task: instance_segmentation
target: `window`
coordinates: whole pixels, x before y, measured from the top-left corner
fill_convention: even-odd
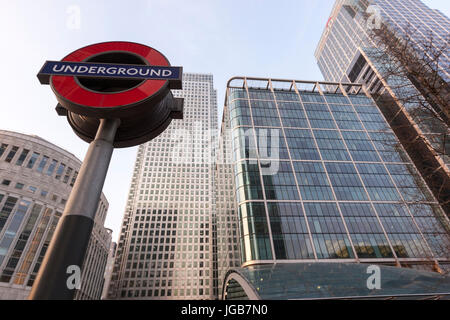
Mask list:
[[[34,193],[36,192],[37,188],[33,186],[29,186],[29,192]]]
[[[27,165],[27,168],[32,169],[34,165],[36,162],[36,161],[40,154],[35,152],[34,151]]]
[[[58,161],[54,159],[53,159],[47,170],[46,174],[49,176],[51,176],[53,173],[55,168]]]
[[[334,189],[336,196],[338,200],[367,200],[367,196],[353,164],[351,163],[325,163],[330,179],[331,183]]]
[[[41,195],[42,198],[46,198],[47,194],[48,196],[48,191],[42,190],[40,195]]]
[[[16,183],[15,188],[20,190],[23,189],[24,185],[25,184],[20,183]]]
[[[349,75],[350,82],[354,82],[357,78],[364,67],[367,63],[363,55],[360,55],[354,66],[350,72]]]
[[[2,181],[2,185],[9,186],[11,182],[10,180],[5,179]]]
[[[314,134],[316,138],[317,144],[324,160],[350,160],[350,155],[349,157],[347,150],[346,152],[346,147],[340,136],[338,131],[330,130],[313,130]]]
[[[325,170],[322,163],[316,162],[294,162],[294,166],[301,194],[304,200],[330,200],[334,199],[326,174]]]
[[[44,156],[43,157],[37,169],[38,172],[42,172],[49,158],[50,157]]]
[[[0,232],[4,226],[18,199],[14,197],[8,197],[1,211],[0,212]]]
[[[19,148],[17,146],[13,146],[11,150],[8,154],[6,158],[5,157],[5,161],[9,163],[14,157]]]
[[[1,157],[8,146],[8,144],[4,144],[2,143],[0,147],[0,157]]]
[[[18,159],[16,163],[16,165],[21,166],[23,163],[26,157],[29,152],[29,150],[25,149],[24,149]]]
[[[60,179],[63,172],[65,168],[65,164],[61,163],[58,168],[56,174],[55,178],[58,180]]]
[[[71,174],[73,170],[72,168],[68,167],[66,171],[66,173],[63,179],[63,183],[67,183]]]
[[[0,263],[2,263],[9,248],[16,235],[18,230],[27,211],[27,210],[31,203],[31,201],[21,200],[16,211],[14,213],[11,219],[11,221],[6,231],[0,244]],[[0,281],[4,281],[4,279],[0,279]]]
[[[287,143],[290,149],[292,158],[298,160],[319,160],[320,158],[319,154],[316,147],[310,130],[303,130],[285,129]]]

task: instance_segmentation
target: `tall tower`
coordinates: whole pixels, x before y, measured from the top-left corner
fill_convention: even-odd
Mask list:
[[[365,70],[367,63],[360,56],[365,54],[360,52],[366,50],[374,45],[370,38],[370,32],[381,23],[401,31],[416,30],[411,36],[412,41],[420,43],[424,38],[432,37],[437,41],[432,45],[436,47],[444,41],[448,41],[448,37],[450,25],[450,19],[438,10],[429,8],[419,0],[399,0],[395,1],[383,0],[336,0],[336,1],[317,47],[315,54],[319,67],[326,81],[354,82]],[[447,82],[450,77],[450,57],[448,53],[444,53],[440,67],[444,78]],[[371,85],[377,82],[372,73],[370,80],[374,80]],[[379,81],[371,89],[378,89]],[[365,79],[369,79],[366,74]]]
[[[337,0],[333,8],[315,53],[318,65],[326,81],[335,81],[363,83],[371,93],[375,101],[397,136],[447,215],[450,216],[450,158],[449,153],[450,137],[449,132],[450,114],[448,109],[450,69],[450,56],[448,51],[450,46],[450,19],[437,10],[431,9],[418,0]],[[411,57],[409,65],[404,62],[409,60],[397,54],[376,37],[377,31],[387,30],[385,34],[392,34],[392,40],[398,39],[395,49],[408,42],[410,49],[402,55]],[[385,53],[384,57],[391,57],[392,64],[379,58]],[[421,83],[420,78],[430,84],[432,91]],[[405,70],[400,76],[388,70]],[[416,75],[418,69],[425,73]],[[397,68],[389,67],[394,64]]]
[[[216,91],[213,86],[213,76],[206,74],[185,73],[183,77],[183,90],[173,90],[174,96],[184,98],[184,119],[172,122],[167,130],[155,139],[139,146],[117,250],[109,295],[109,299],[213,299],[212,244],[213,171],[213,160],[214,155],[213,138],[217,130],[217,104]]]

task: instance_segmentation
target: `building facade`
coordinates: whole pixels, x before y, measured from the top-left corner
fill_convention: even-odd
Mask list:
[[[331,262],[350,263],[366,263],[442,272],[450,269],[450,226],[449,221],[407,154],[398,144],[398,140],[367,90],[359,84],[282,80],[235,77],[228,82],[224,114],[222,128],[229,126],[231,133],[222,134],[223,140],[231,140],[231,159],[233,179],[222,190],[226,190],[231,185],[235,192],[233,210],[237,213],[239,250],[233,250],[232,245],[238,240],[229,233],[228,242],[232,247],[218,246],[223,255],[240,253],[242,270],[255,270],[261,265],[269,265],[268,269],[283,269],[282,264]],[[225,291],[233,284],[228,275],[225,284]],[[235,268],[235,261],[230,260],[229,270]],[[217,211],[218,220],[227,210]],[[216,207],[222,206],[218,197]],[[259,281],[257,276],[252,281]]]
[[[26,299],[32,287],[58,221],[62,214],[68,197],[76,179],[81,163],[75,156],[41,138],[8,131],[0,130],[0,299]],[[103,275],[111,239],[111,230],[104,228],[104,223],[109,204],[102,193],[95,219],[95,223],[85,259],[82,268],[81,289],[77,291],[75,299],[100,299],[103,286]]]
[[[376,45],[377,39],[374,35],[374,30],[383,26],[390,30],[397,36],[414,45],[415,54],[420,57],[433,56],[432,52],[442,52],[437,63],[433,63],[437,69],[437,75],[447,84],[450,76],[450,59],[448,51],[450,23],[450,19],[437,10],[430,9],[419,0],[366,0],[362,1],[344,0],[337,0],[325,28],[315,53],[318,65],[326,81],[338,81],[363,83],[371,93],[377,104],[435,196],[442,205],[448,216],[450,216],[450,173],[449,169],[450,157],[448,126],[449,120],[447,107],[435,103],[436,96],[428,92],[410,75],[400,77],[389,73],[380,56],[380,46]],[[450,90],[443,88],[440,94],[448,96]]]
[[[110,288],[109,299],[214,299],[212,266],[213,260],[212,232],[213,200],[213,160],[214,153],[213,138],[217,129],[217,101],[212,75],[185,73],[183,77],[183,90],[172,90],[175,97],[184,98],[184,119],[172,122],[166,131],[152,141],[139,146],[127,204],[121,230]]]

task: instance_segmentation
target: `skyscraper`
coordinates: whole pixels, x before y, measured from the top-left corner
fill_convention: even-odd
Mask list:
[[[450,227],[448,219],[420,175],[406,152],[397,145],[397,139],[367,90],[359,84],[235,77],[228,82],[221,135],[222,139],[218,154],[224,156],[226,165],[217,168],[231,175],[232,179],[217,180],[218,197],[216,203],[217,221],[227,222],[234,210],[240,229],[236,236],[229,232],[218,233],[228,245],[218,245],[218,254],[224,264],[229,264],[227,273],[221,272],[221,280],[224,284],[224,298],[310,298],[331,296],[334,289],[344,295],[371,295],[365,283],[355,284],[348,278],[353,270],[363,271],[365,267],[352,267],[350,263],[363,263],[412,268],[417,270],[440,271],[449,269]],[[322,290],[308,289],[317,281],[334,278],[342,280],[324,285]],[[377,294],[396,295],[401,292],[387,284],[386,291]],[[386,268],[386,274],[402,275],[402,268]],[[405,276],[414,288],[414,272]],[[239,254],[241,268],[236,268],[236,261],[231,258]],[[237,240],[240,244],[239,251],[233,246]],[[219,223],[217,228],[229,229]],[[227,192],[232,187],[234,194]],[[333,263],[324,267],[323,263]]]
[[[216,91],[213,86],[213,75],[186,73],[183,76],[183,90],[173,90],[174,96],[184,98],[184,119],[172,122],[167,130],[152,141],[139,146],[127,204],[117,249],[113,273],[111,281],[109,299],[213,299],[212,247],[213,167],[212,159],[214,155],[213,138],[217,129],[217,110]]]
[[[433,193],[446,212],[450,217],[450,204],[449,135],[448,96],[450,92],[448,81],[450,77],[450,57],[448,51],[450,44],[450,19],[437,10],[430,9],[419,0],[398,0],[394,1],[382,0],[337,0],[325,28],[315,53],[318,65],[326,81],[338,81],[364,83],[372,96]],[[416,55],[425,59],[423,65],[429,59],[436,70],[437,80],[433,80],[433,86],[439,84],[444,104],[436,104],[436,94],[432,94],[417,80],[417,76],[409,72],[407,67],[405,77],[386,76],[389,63],[384,63],[377,58],[381,53],[393,54],[387,50],[380,52],[382,48],[374,35],[379,28],[384,28],[406,43],[412,44],[413,51],[404,51],[408,55]],[[433,60],[433,55],[440,51],[439,59]]]
[[[371,28],[378,28],[381,23],[396,29],[396,30],[415,31],[412,35],[412,40],[421,43],[428,37],[433,37],[435,41],[434,46],[436,47],[448,40],[450,24],[450,19],[438,10],[429,8],[419,0],[398,0],[394,1],[384,0],[336,0],[336,1],[317,47],[315,54],[320,70],[327,81],[355,82],[361,74],[365,73],[367,66],[363,51],[371,48],[374,44],[370,36]],[[445,53],[439,66],[442,71],[443,78],[448,81],[450,77],[450,57]],[[370,77],[366,74],[367,83],[372,84],[372,90],[378,89],[379,82],[372,73]]]

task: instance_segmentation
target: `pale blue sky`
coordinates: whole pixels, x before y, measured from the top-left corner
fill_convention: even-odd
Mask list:
[[[62,1],[0,0],[0,32],[2,43],[0,54],[1,77],[0,128],[39,136],[66,149],[82,160],[87,149],[87,144],[76,137],[63,117],[58,117],[54,110],[56,100],[49,87],[40,85],[35,75],[46,60],[58,60],[79,47],[98,42],[118,40],[139,42],[158,49],[170,60],[171,64],[183,66],[186,72],[211,73],[214,77],[215,87],[218,91],[219,116],[221,117],[226,83],[229,78],[237,75],[314,80],[322,79],[313,54],[335,0],[281,0],[277,1],[237,0],[218,1],[204,0],[106,1]],[[106,225],[114,230],[113,239],[117,240],[126,200],[137,148],[115,149],[105,185],[104,192],[110,204]],[[450,0],[424,0],[426,4],[450,16]],[[70,7],[76,5],[80,10],[80,28],[71,28]]]

